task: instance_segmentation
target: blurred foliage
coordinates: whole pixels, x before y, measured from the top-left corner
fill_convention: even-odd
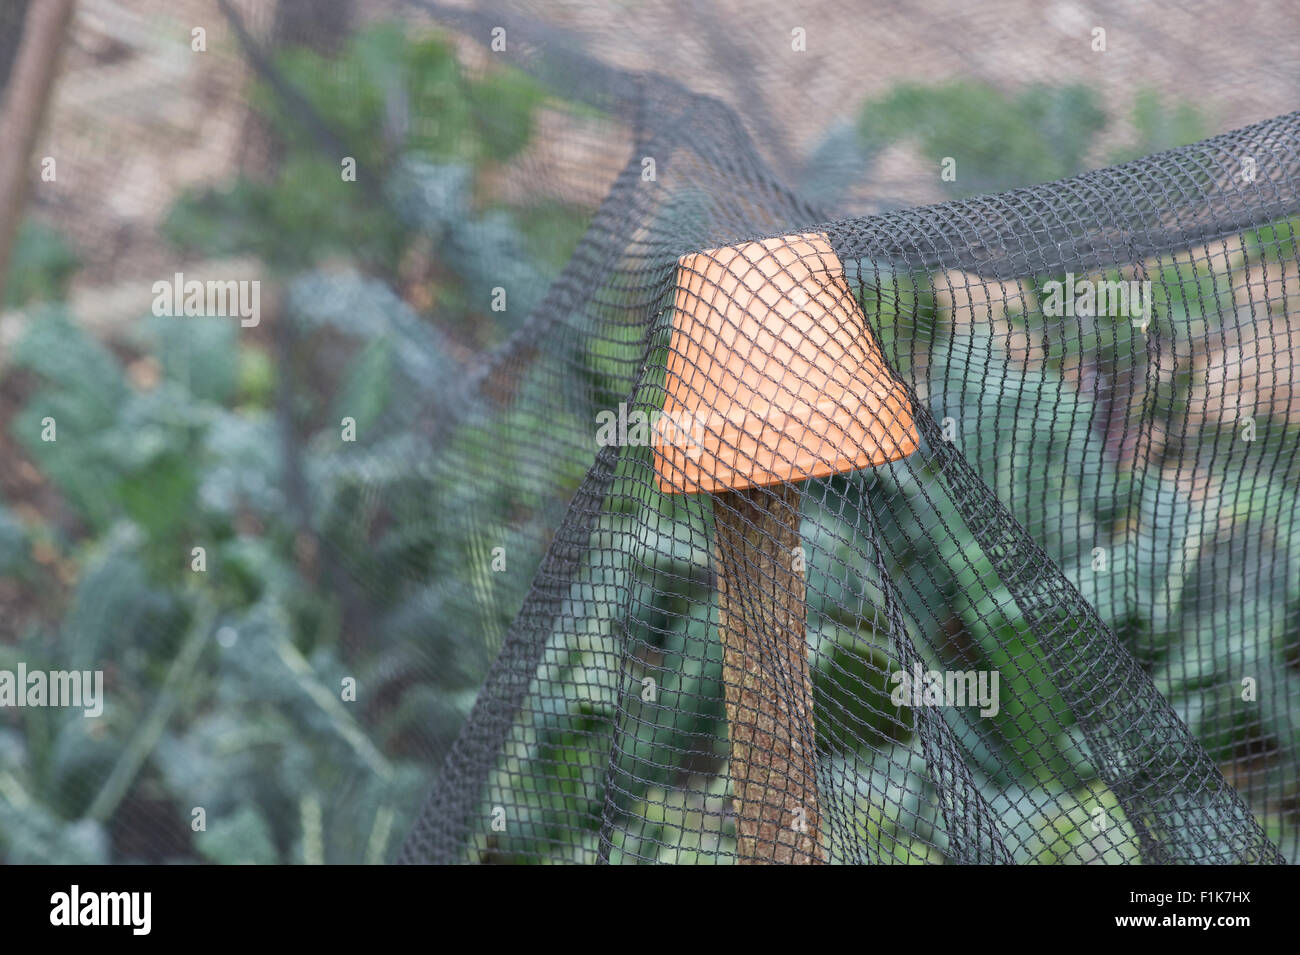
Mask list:
[[[4,287],[4,308],[19,307],[34,303],[61,299],[66,293],[67,287],[78,265],[77,257],[69,245],[59,233],[48,226],[28,219],[21,224],[12,250]]]
[[[163,231],[181,251],[210,256],[252,253],[279,273],[293,273],[345,256],[384,278],[419,285],[418,296],[436,309],[440,322],[470,336],[479,347],[497,342],[538,301],[548,278],[566,262],[586,226],[582,212],[551,200],[513,207],[483,198],[480,174],[511,161],[526,148],[545,96],[535,81],[514,69],[499,69],[474,78],[464,73],[449,42],[436,35],[414,36],[395,24],[378,24],[355,34],[341,52],[332,56],[300,48],[283,51],[275,63],[281,79],[302,101],[287,102],[272,85],[261,81],[252,91],[252,103],[281,148],[272,178],[241,177],[223,188],[192,193],[174,206]],[[493,308],[493,290],[506,289],[508,308]]]
[[[237,324],[211,322],[179,335],[172,319],[153,319],[148,341],[163,370],[154,388],[140,391],[127,385],[115,358],[59,313],[32,324],[14,360],[42,383],[13,421],[12,433],[76,515],[77,523],[47,529],[78,569],[65,618],[29,627],[13,646],[0,646],[0,665],[108,670],[110,702],[102,721],[86,721],[77,710],[27,709],[20,716],[21,732],[5,727],[20,755],[6,764],[8,822],[0,818],[0,847],[11,860],[24,857],[16,840],[43,812],[76,822],[77,843],[46,845],[43,861],[175,860],[192,854],[215,861],[302,861],[292,809],[305,799],[323,804],[335,822],[325,828],[320,851],[327,862],[367,858],[354,826],[382,828],[373,852],[390,852],[396,807],[415,807],[425,786],[425,768],[400,757],[402,735],[426,730],[421,711],[377,727],[366,714],[338,701],[345,676],[357,680],[364,701],[388,678],[392,648],[381,644],[350,654],[342,628],[340,602],[307,573],[292,546],[301,533],[289,517],[275,424],[258,388],[244,394],[229,367]],[[156,844],[114,848],[112,818],[153,802],[151,825],[161,832]],[[207,828],[190,834],[191,811],[199,806],[207,813]],[[58,441],[41,440],[42,418],[58,420]],[[204,547],[205,571],[194,574],[192,546]]]
[[[914,142],[924,157],[936,164],[948,157],[957,160],[956,178],[942,184],[954,198],[1000,191],[1068,177],[1086,171],[1097,139],[1109,123],[1098,94],[1084,85],[1033,85],[1013,95],[984,84],[957,81],[933,86],[906,82],[864,105],[858,119],[856,143],[836,132],[841,149],[860,149],[869,157],[893,142]],[[1112,150],[1107,160],[1117,162],[1196,141],[1208,134],[1196,109],[1184,103],[1166,109],[1155,92],[1143,90],[1136,95],[1132,119],[1137,141],[1128,147]]]
[[[254,107],[276,136],[277,158],[269,180],[246,177],[176,203],[165,230],[183,254],[258,256],[285,293],[271,321],[287,329],[294,346],[286,361],[273,342],[230,321],[149,317],[132,330],[126,347],[106,348],[53,306],[29,322],[6,370],[27,383],[7,431],[59,499],[59,509],[0,508],[0,576],[27,587],[51,574],[34,556],[48,548],[70,580],[61,619],[34,612],[0,648],[0,667],[105,668],[109,703],[101,720],[85,720],[79,710],[29,709],[0,713],[0,860],[21,861],[377,862],[391,857],[428,790],[429,750],[448,746],[473,701],[491,651],[466,633],[501,634],[522,598],[494,575],[478,579],[488,548],[503,542],[522,568],[543,521],[511,482],[496,489],[433,480],[412,416],[439,413],[458,386],[462,356],[497,342],[542,293],[582,234],[586,214],[556,202],[507,207],[479,186],[481,176],[526,149],[543,96],[536,84],[511,70],[464,76],[446,41],[383,24],[359,33],[338,55],[283,50],[276,65],[317,114],[285,106],[268,86],[254,90]],[[9,300],[24,303],[60,298],[75,262],[54,232],[28,227],[19,242]],[[448,540],[447,519],[495,492],[514,527],[484,527]],[[525,406],[487,447],[502,461],[525,424]],[[357,182],[345,182],[321,131],[357,159]],[[456,440],[483,455],[483,436],[471,425]],[[505,312],[490,310],[491,292],[500,284],[510,296]],[[344,416],[356,421],[356,444],[339,441]],[[57,421],[57,441],[42,440],[46,418]],[[383,202],[362,186],[384,182]],[[345,700],[346,681],[356,681],[356,703]]]
[[[863,109],[858,131],[869,149],[916,136],[924,155],[931,158],[955,157],[958,164],[956,180],[945,185],[959,195],[998,191],[1061,178],[1079,171],[1084,155],[1106,121],[1095,93],[1083,86],[1046,87],[1034,85],[1012,98],[990,86],[960,82],[934,87],[903,83]]]

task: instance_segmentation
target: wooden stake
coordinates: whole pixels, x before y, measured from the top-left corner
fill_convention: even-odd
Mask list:
[[[0,307],[3,303],[4,289],[12,247],[20,225],[31,171],[29,164],[56,75],[61,43],[74,6],[73,0],[40,0],[29,5],[20,50],[12,68],[0,118]]]
[[[801,491],[796,487],[782,485],[769,488],[719,493],[714,510],[720,635],[724,650],[723,677],[730,738],[730,763],[737,831],[737,852],[741,863],[823,863],[819,845],[820,817],[817,795],[812,690],[807,656],[805,587],[799,526]]]

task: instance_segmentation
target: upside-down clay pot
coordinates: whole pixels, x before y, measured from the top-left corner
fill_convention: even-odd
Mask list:
[[[805,233],[683,255],[678,261],[674,317],[665,382],[667,397],[653,437],[659,488],[668,493],[716,492],[804,480],[884,464],[914,452],[919,444],[910,404],[901,384],[891,375],[846,282],[842,266],[823,233]]]

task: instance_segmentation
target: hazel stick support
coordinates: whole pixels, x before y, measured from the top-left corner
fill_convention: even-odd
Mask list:
[[[799,536],[800,489],[785,484],[771,489],[750,489],[719,494],[714,509],[719,628],[723,651],[723,677],[730,744],[730,771],[733,787],[739,862],[822,863],[819,841],[820,819],[817,792],[813,701],[805,631],[807,613]]]
[[[33,173],[30,163],[57,74],[59,54],[73,11],[73,0],[34,0],[27,9],[22,39],[0,107],[0,304],[4,299],[4,287],[27,196],[27,184]]]

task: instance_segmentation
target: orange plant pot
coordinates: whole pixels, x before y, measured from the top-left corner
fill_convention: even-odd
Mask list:
[[[705,251],[679,258],[674,319],[665,383],[667,397],[653,437],[658,488],[667,493],[715,492],[799,481],[883,464],[910,455],[919,445],[910,403],[901,384],[890,374],[845,278],[842,266],[823,233],[805,233]]]

